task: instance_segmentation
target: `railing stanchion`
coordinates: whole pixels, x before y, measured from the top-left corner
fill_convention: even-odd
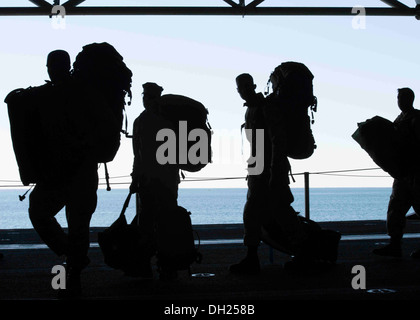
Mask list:
[[[310,211],[309,187],[309,172],[304,172],[304,178],[305,196],[305,216],[308,220],[310,217]]]

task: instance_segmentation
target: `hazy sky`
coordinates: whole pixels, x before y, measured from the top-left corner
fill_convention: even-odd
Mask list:
[[[153,16],[116,16],[92,17],[66,16],[64,28],[57,28],[57,21],[46,17],[0,17],[1,40],[0,45],[0,141],[2,149],[0,172],[0,185],[10,184],[5,180],[20,180],[11,143],[7,110],[3,101],[8,92],[16,88],[40,85],[48,78],[45,65],[47,53],[58,48],[67,50],[73,60],[85,44],[107,41],[122,54],[127,65],[134,72],[132,105],[127,107],[130,132],[132,123],[143,109],[141,98],[142,84],[146,82],[157,82],[164,88],[164,92],[187,95],[202,102],[210,111],[209,119],[215,133],[213,137],[214,162],[197,174],[186,173],[187,177],[244,177],[246,173],[246,156],[241,154],[241,142],[240,127],[244,120],[243,102],[236,91],[235,76],[246,71],[253,75],[259,91],[264,91],[270,73],[280,63],[293,60],[305,63],[315,75],[314,90],[319,102],[313,129],[318,148],[309,160],[291,161],[294,173],[371,168],[377,167],[368,156],[351,137],[359,123],[378,114],[392,120],[400,113],[396,104],[397,88],[410,87],[420,96],[419,61],[420,46],[419,41],[420,22],[411,17],[366,17],[364,29],[355,29],[353,16],[333,17],[279,17]],[[391,187],[392,180],[381,170],[350,173],[356,175],[376,175],[380,177],[350,177],[319,175],[311,175],[311,187],[370,186]],[[128,181],[132,166],[131,140],[123,138],[121,149],[109,168],[111,177],[125,176],[113,182]],[[180,187],[246,187],[245,180],[227,180],[214,182],[183,182]],[[385,6],[381,1],[360,1],[356,3],[349,1],[337,1],[342,6]],[[2,5],[26,5],[27,1],[2,1]],[[134,4],[136,1],[104,1],[103,4]],[[298,175],[292,187],[303,187],[303,177]],[[312,5],[313,1],[295,1],[296,5]],[[101,4],[101,1],[87,0],[86,5]],[[274,4],[280,5],[279,1],[267,1],[267,5]],[[139,4],[156,3],[152,1],[138,1]],[[199,1],[183,1],[188,5]],[[414,1],[406,4],[414,7]],[[101,167],[100,176],[105,176]]]

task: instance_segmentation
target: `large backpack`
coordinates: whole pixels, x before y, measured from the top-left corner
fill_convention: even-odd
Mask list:
[[[211,127],[208,121],[208,111],[203,104],[191,98],[185,96],[172,94],[166,94],[157,99],[157,106],[159,114],[164,118],[171,121],[173,125],[173,129],[178,133],[178,129],[181,121],[186,121],[188,137],[194,129],[200,129],[207,137],[206,149],[207,155],[205,161],[199,161],[196,163],[187,156],[186,163],[180,163],[179,159],[179,139],[183,139],[184,137],[178,134],[176,135],[177,139],[177,164],[180,169],[191,172],[197,172],[204,168],[207,164],[211,162],[212,157],[211,142],[212,134]],[[187,149],[189,154],[193,145],[199,142],[195,141],[191,141],[187,140]],[[201,151],[199,148],[196,152],[198,159]]]
[[[39,109],[46,91],[49,91],[45,85],[40,87],[31,87],[24,89],[22,88],[14,90],[7,95],[4,102],[7,103],[12,143],[16,159],[21,180],[24,186],[37,182],[41,173],[41,167],[43,162],[40,156],[43,154],[42,150],[42,134]]]
[[[120,133],[124,132],[123,127],[124,112],[126,103],[125,99],[127,95],[131,100],[131,90],[132,72],[124,63],[123,58],[113,46],[105,42],[103,43],[94,43],[84,46],[82,51],[78,54],[73,65],[73,76],[76,82],[80,85],[82,103],[84,103],[92,116],[91,131],[92,146],[91,151],[94,158],[98,163],[105,163],[113,160],[120,146]]]
[[[50,84],[24,89],[17,89],[8,94],[5,100],[8,106],[9,117],[12,141],[22,183],[26,185],[38,182],[40,178],[55,167],[62,171],[63,166],[73,163],[78,163],[79,158],[84,156],[84,152],[88,153],[97,163],[108,162],[113,160],[119,148],[122,128],[125,98],[127,94],[131,97],[130,87],[132,73],[125,65],[121,56],[109,43],[94,44],[84,46],[74,62],[71,80],[67,85],[57,89]],[[75,139],[81,139],[80,151],[72,152],[63,147],[63,141],[55,141],[58,151],[54,158],[50,153],[51,149],[45,149],[46,139],[50,143],[54,135],[46,136],[42,134],[45,128],[45,118],[50,122],[54,121],[54,115],[50,112],[57,110],[61,112],[60,118],[70,116],[63,123],[77,122],[76,128],[72,127],[78,134],[68,133]],[[62,160],[64,163],[55,163]]]
[[[287,156],[294,159],[305,159],[310,157],[313,153],[316,147],[315,141],[310,124],[313,123],[313,112],[317,112],[317,100],[313,93],[313,74],[304,64],[296,62],[285,62],[275,68],[272,74],[276,77],[279,83],[278,87],[274,89],[272,100],[282,109],[282,113],[285,117],[285,131],[287,143]],[[311,109],[312,121],[307,113]]]
[[[358,124],[358,129],[352,134],[352,138],[364,149],[375,163],[394,178],[400,178],[407,175],[408,171],[410,168],[409,164],[410,158],[407,153],[405,146],[393,123],[387,119],[375,115],[374,117]]]

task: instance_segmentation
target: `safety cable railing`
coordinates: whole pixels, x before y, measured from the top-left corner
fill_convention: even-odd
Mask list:
[[[310,188],[309,179],[310,175],[323,175],[330,176],[368,178],[389,178],[389,175],[371,175],[349,174],[353,172],[360,172],[378,170],[383,170],[377,166],[374,168],[350,169],[344,170],[321,171],[317,172],[311,172],[293,173],[291,177],[303,175],[304,177],[304,191],[305,213],[305,218],[310,218]],[[187,177],[181,179],[181,183],[193,182],[221,181],[226,180],[245,180],[247,176],[235,177]],[[20,181],[12,180],[0,180],[0,188],[24,188]],[[130,181],[116,182],[110,183],[113,185],[125,185],[129,186],[131,184],[131,180]],[[128,175],[119,176],[109,177],[110,180],[130,178],[132,177]],[[32,189],[34,185],[30,185],[25,193],[18,198],[21,200],[25,199],[25,195]],[[108,184],[105,182],[100,182],[99,185],[104,186]],[[4,183],[15,183],[13,184],[1,185]],[[105,180],[105,176],[104,178],[100,178],[100,180]]]
[[[330,171],[316,172],[310,173],[308,172],[300,173],[304,175],[304,179],[305,201],[305,217],[309,219],[310,217],[310,193],[309,178],[310,174],[325,175],[331,175],[343,177],[343,176],[348,177],[371,177],[369,178],[376,177],[390,177],[389,175],[385,176],[377,176],[355,175],[339,175],[340,172],[348,173],[349,172],[365,171],[378,170],[383,170],[380,168],[367,168],[363,169],[356,169],[340,170]],[[293,175],[297,175],[299,174],[295,174]]]

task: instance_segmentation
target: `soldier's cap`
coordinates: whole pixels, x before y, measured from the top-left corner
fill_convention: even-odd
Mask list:
[[[163,88],[155,83],[149,82],[143,84],[143,92],[144,94],[153,95],[160,95],[163,90]]]

